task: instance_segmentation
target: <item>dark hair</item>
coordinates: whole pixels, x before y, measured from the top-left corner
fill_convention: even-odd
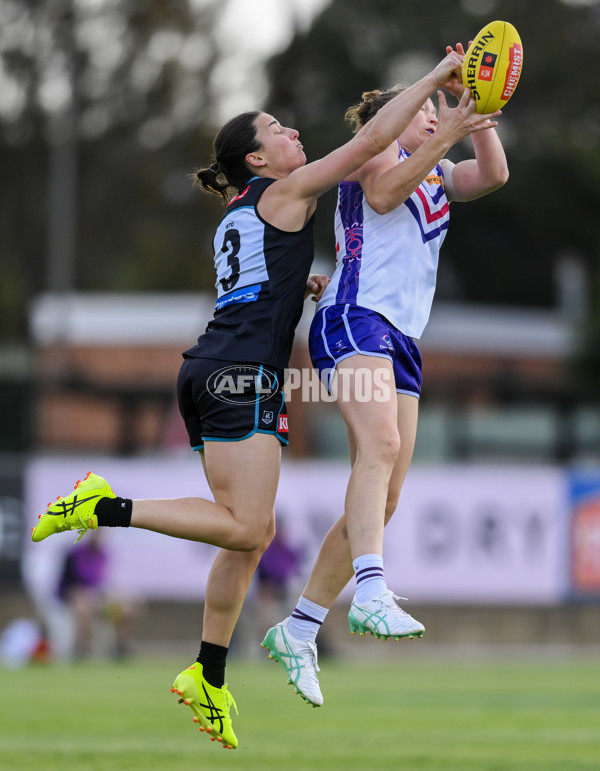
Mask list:
[[[229,121],[222,127],[215,138],[213,145],[214,163],[209,167],[198,169],[193,176],[196,184],[207,193],[218,195],[227,203],[234,194],[240,193],[253,175],[245,161],[245,156],[250,152],[258,150],[261,146],[256,137],[256,127],[255,122],[260,113],[255,111],[240,114]]]
[[[405,83],[400,83],[386,90],[376,90],[364,92],[361,97],[361,102],[347,109],[345,116],[346,122],[351,126],[353,133],[358,132],[368,121],[372,119],[381,108],[395,97],[399,93],[405,90],[409,85]]]

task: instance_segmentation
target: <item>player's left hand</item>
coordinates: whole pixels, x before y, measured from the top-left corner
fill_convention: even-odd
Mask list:
[[[305,300],[312,295],[312,299],[315,303],[321,298],[325,290],[330,282],[330,278],[324,275],[312,274],[308,276],[304,297]]]
[[[461,73],[454,71],[448,81],[444,85],[443,87],[459,100],[466,87],[463,85]],[[462,43],[456,43],[456,53],[457,53],[464,58],[465,50]],[[446,46],[446,54],[451,54],[454,49],[450,46]]]

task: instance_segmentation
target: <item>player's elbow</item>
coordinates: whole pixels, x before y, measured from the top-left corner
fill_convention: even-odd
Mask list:
[[[508,181],[509,175],[508,168],[504,166],[490,171],[484,177],[479,180],[479,183],[474,185],[474,190],[462,196],[457,196],[456,200],[472,200],[489,194],[501,188]]]
[[[382,215],[388,214],[396,208],[396,205],[388,205],[386,206],[372,207],[377,214]]]
[[[509,171],[507,166],[504,166],[496,170],[494,182],[494,189],[497,189],[501,187],[506,184],[509,178]]]
[[[487,182],[485,194],[488,194],[497,190],[503,186],[508,181],[509,175],[508,169],[504,169],[502,170],[498,170],[493,176],[489,178]]]
[[[399,202],[386,195],[372,195],[366,198],[371,209],[378,215],[384,215],[389,213],[399,205]]]

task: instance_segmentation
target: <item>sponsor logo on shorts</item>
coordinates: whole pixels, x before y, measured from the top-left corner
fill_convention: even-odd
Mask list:
[[[220,401],[232,404],[248,404],[255,398],[260,402],[268,399],[280,390],[280,384],[275,374],[257,365],[227,365],[212,374],[207,383],[207,389],[212,396]]]
[[[386,334],[380,338],[382,342],[381,341],[380,346],[379,345],[380,350],[392,350],[392,343],[390,335]]]
[[[288,433],[288,415],[280,415],[278,421],[278,433]]]

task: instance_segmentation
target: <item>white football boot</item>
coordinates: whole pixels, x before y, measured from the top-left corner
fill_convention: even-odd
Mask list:
[[[362,636],[369,633],[377,638],[386,639],[391,637],[397,640],[404,638],[422,637],[425,630],[424,626],[399,607],[395,600],[406,599],[396,596],[390,589],[377,597],[364,603],[358,603],[355,595],[348,616],[350,631],[354,635],[357,631]]]
[[[292,636],[288,630],[289,617],[268,630],[261,646],[269,650],[269,658],[278,662],[282,665],[288,676],[288,682],[303,699],[314,707],[319,707],[324,703],[317,675],[319,668],[317,662],[317,646],[312,640],[300,640]]]

